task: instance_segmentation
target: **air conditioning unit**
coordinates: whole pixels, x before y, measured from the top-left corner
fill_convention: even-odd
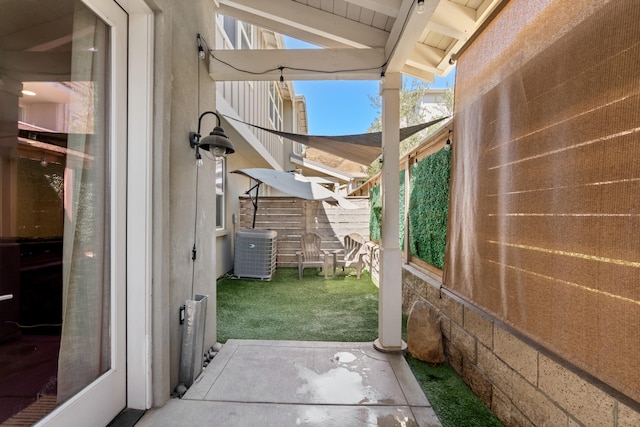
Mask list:
[[[277,242],[277,232],[272,230],[243,229],[236,232],[234,270],[235,277],[254,278],[265,280],[270,280],[275,270],[276,264]]]

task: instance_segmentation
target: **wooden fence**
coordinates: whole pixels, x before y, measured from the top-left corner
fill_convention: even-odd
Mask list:
[[[361,197],[349,198],[351,202],[357,205],[359,209],[344,209],[338,206],[319,201],[312,201],[290,197],[259,197],[255,229],[273,230],[277,232],[277,267],[297,267],[297,260],[295,252],[300,250],[300,238],[303,233],[314,232],[321,236],[323,243],[322,248],[328,250],[342,249],[344,236],[354,231],[362,234],[368,241],[369,237],[370,205],[368,197]],[[240,199],[240,210],[239,225],[241,229],[251,229],[254,211],[253,205],[249,197],[243,195]]]

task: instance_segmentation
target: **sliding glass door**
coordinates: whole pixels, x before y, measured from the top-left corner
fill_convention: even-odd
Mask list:
[[[0,178],[0,422],[17,419],[42,425],[104,425],[126,405],[125,347],[126,149],[126,72],[127,16],[113,0],[23,0],[4,6],[0,24]]]

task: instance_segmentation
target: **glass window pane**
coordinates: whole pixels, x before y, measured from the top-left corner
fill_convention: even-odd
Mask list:
[[[216,185],[215,189],[216,191],[216,228],[219,229],[224,228],[225,224],[224,220],[225,206],[224,190],[225,184],[224,180],[225,174],[225,159],[221,157],[216,157]]]
[[[223,193],[224,189],[224,158],[218,157],[216,159],[216,193],[219,194]]]
[[[216,195],[216,228],[219,229],[224,228],[224,195]]]
[[[237,41],[236,32],[236,20],[233,18],[224,15],[224,23],[223,27],[226,34],[229,39],[232,46],[234,49],[236,46],[236,39]]]
[[[0,18],[1,26],[12,24],[11,34],[29,33],[29,37],[12,38],[12,51],[29,60],[16,64],[0,54],[0,67],[3,71],[0,95],[0,124],[2,136],[0,155],[0,296],[12,295],[0,301],[0,366],[15,369],[12,376],[0,375],[0,392],[12,402],[9,411],[0,411],[0,424],[36,400],[45,397],[52,402],[50,409],[77,393],[107,371],[111,365],[110,208],[110,152],[108,107],[110,56],[109,27],[79,0],[54,0],[38,3],[38,14],[28,7],[12,8]],[[16,376],[30,379],[16,387]],[[10,42],[0,34],[0,47]]]
[[[253,45],[252,34],[252,25],[245,22],[241,22],[241,26],[240,27],[242,35],[242,44],[241,49],[251,49]]]

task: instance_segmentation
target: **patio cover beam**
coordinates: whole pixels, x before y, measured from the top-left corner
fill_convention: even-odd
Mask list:
[[[286,81],[305,80],[378,80],[384,63],[384,53],[382,48],[370,49],[286,49],[246,50],[211,50],[212,57],[209,64],[209,74],[215,81],[277,81],[280,77],[279,67],[284,67],[282,74]]]
[[[388,34],[387,32],[337,15],[296,2],[288,0],[272,0],[266,1],[244,0],[219,0],[219,13],[259,25],[275,31],[295,36],[291,33],[282,31],[283,26],[290,28],[294,28],[307,34],[315,36],[315,42],[324,47],[340,45],[344,47],[364,48],[377,47],[384,47]],[[304,36],[303,40],[309,41],[308,37]]]
[[[406,17],[406,22],[402,25],[395,24],[385,46],[385,55],[389,58],[387,66],[386,73],[403,72],[407,73],[403,68],[417,43],[418,43],[426,25],[430,22],[440,1],[425,1],[424,4],[425,9],[423,13],[419,14],[415,12],[416,3],[405,1],[402,5],[398,17]],[[397,22],[403,20],[398,18]]]

